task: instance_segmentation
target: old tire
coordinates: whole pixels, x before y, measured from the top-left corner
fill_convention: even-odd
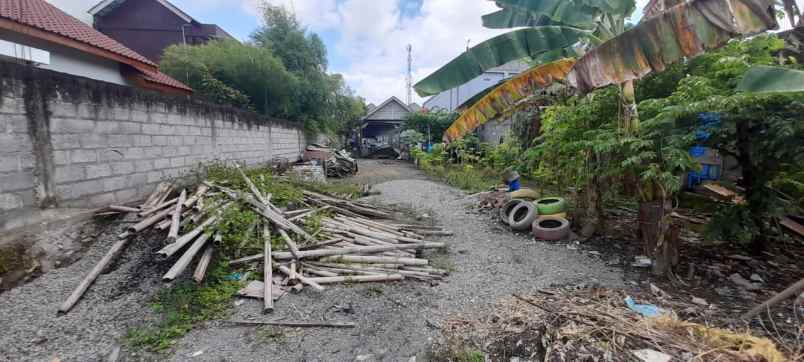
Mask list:
[[[539,214],[539,217],[538,215],[537,219],[543,217],[549,216],[560,217],[566,219],[568,219],[567,214],[566,212],[562,212],[560,213],[549,215],[545,215]]]
[[[532,223],[532,230],[533,234],[536,239],[553,241],[562,240],[568,237],[570,232],[570,224],[568,220],[564,218],[553,216],[543,216]]]
[[[513,231],[524,231],[530,229],[532,224],[538,215],[536,205],[530,202],[522,202],[511,211],[509,215],[509,225]]]
[[[539,194],[535,190],[528,188],[520,188],[522,189],[516,191],[510,192],[510,196],[512,199],[516,199],[535,200],[539,198]]]
[[[548,198],[543,198],[536,201],[537,208],[540,215],[551,215],[561,213],[566,211],[566,202],[563,198],[557,197],[546,197]]]
[[[501,222],[506,225],[510,225],[509,222],[509,217],[512,210],[520,204],[525,201],[519,200],[510,200],[504,205],[499,209],[499,214]]]

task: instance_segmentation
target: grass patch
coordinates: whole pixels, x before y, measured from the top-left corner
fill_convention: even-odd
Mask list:
[[[485,356],[482,352],[475,350],[464,350],[455,354],[454,360],[458,362],[485,362]]]
[[[500,183],[500,176],[498,172],[487,168],[479,168],[469,165],[450,165],[446,166],[436,165],[424,165],[420,168],[430,176],[440,180],[447,184],[461,189],[471,193],[486,191],[492,188]]]
[[[457,271],[457,268],[453,261],[450,259],[448,255],[444,254],[436,255],[428,257],[430,261],[429,263],[432,267],[445,270],[451,273]]]
[[[176,341],[187,333],[197,324],[203,321],[220,318],[228,314],[232,305],[231,299],[240,287],[240,283],[223,279],[229,267],[224,263],[218,263],[210,270],[206,282],[201,286],[189,281],[180,282],[173,287],[160,292],[154,299],[151,306],[154,311],[161,315],[161,320],[154,325],[129,330],[126,337],[126,342],[131,346],[157,352],[166,350],[172,347]]]

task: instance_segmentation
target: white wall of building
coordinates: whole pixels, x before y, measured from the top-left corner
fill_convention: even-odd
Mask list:
[[[123,77],[120,71],[120,65],[118,62],[99,57],[74,49],[57,44],[34,38],[25,35],[4,30],[0,30],[0,39],[17,43],[41,49],[50,52],[50,65],[39,65],[40,68],[46,69],[116,84],[125,85],[130,85],[128,81]]]
[[[450,112],[454,110],[460,105],[475,95],[509,77],[512,74],[500,72],[486,72],[466,83],[462,85],[442,92],[430,98],[424,103],[424,107],[431,110],[442,109]]]

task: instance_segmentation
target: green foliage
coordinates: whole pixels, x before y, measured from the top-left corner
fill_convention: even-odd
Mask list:
[[[408,129],[400,133],[400,140],[402,144],[409,145],[413,145],[425,142],[426,138],[424,134],[414,129]]]
[[[188,84],[201,95],[213,101],[238,107],[248,106],[263,114],[281,116],[291,106],[292,96],[291,90],[297,82],[290,73],[285,70],[280,60],[267,49],[246,45],[233,40],[218,40],[199,46],[175,45],[166,49],[160,64],[160,69],[169,75]]]
[[[242,44],[233,40],[220,40],[197,46],[175,45],[166,49],[160,64],[161,70],[195,89],[197,94],[217,103],[254,110],[265,115],[302,123],[310,131],[345,134],[354,127],[365,112],[365,102],[348,87],[340,74],[327,74],[326,69],[326,47],[317,35],[306,31],[293,15],[281,7],[267,6],[265,10],[265,25],[254,32],[251,43]]]
[[[409,114],[406,121],[405,128],[415,130],[425,136],[425,142],[429,133],[431,142],[436,143],[441,141],[444,133],[452,124],[459,114],[455,113],[450,113],[441,109],[423,112],[414,112]]]
[[[711,135],[705,144],[737,159],[742,171],[742,185],[746,190],[747,206],[732,206],[739,209],[722,211],[720,221],[731,219],[740,222],[745,231],[757,238],[766,238],[768,216],[781,215],[783,206],[777,193],[768,187],[780,181],[780,177],[801,166],[795,162],[804,151],[804,126],[799,118],[804,110],[804,93],[754,94],[737,92],[737,87],[742,77],[752,66],[776,64],[781,60],[776,54],[784,47],[783,42],[774,36],[760,36],[746,41],[732,42],[720,50],[703,55],[690,62],[686,68],[686,75],[667,98],[642,102],[639,109],[649,122],[675,126],[690,133],[694,132],[698,114],[705,112],[720,113],[722,125],[706,129]],[[778,64],[797,69],[798,64]],[[720,234],[724,237],[738,237],[733,234]],[[721,229],[716,225],[713,230]]]
[[[212,319],[219,318],[228,314],[231,304],[231,297],[240,287],[238,282],[224,280],[228,267],[223,262],[211,267],[204,284],[200,286],[190,281],[180,282],[172,288],[160,292],[154,299],[151,305],[154,311],[161,315],[161,320],[154,325],[148,327],[129,330],[126,339],[129,344],[135,347],[147,349],[153,351],[163,351],[172,347],[176,341],[190,331],[196,323]]]
[[[218,232],[225,237],[218,246],[219,252],[226,256],[237,257],[255,254],[261,252],[263,247],[263,243],[261,233],[263,229],[257,227],[261,217],[251,209],[251,207],[242,202],[239,202],[227,208],[221,215],[221,221],[213,228]]]

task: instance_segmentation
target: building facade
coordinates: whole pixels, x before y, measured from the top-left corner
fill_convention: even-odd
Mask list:
[[[192,89],[160,72],[157,65],[146,58],[55,7],[44,0],[18,0],[5,3],[0,8],[0,61],[20,63],[40,68],[105,82],[176,94],[192,94]]]
[[[161,60],[164,49],[174,44],[202,44],[215,39],[235,39],[217,25],[200,23],[166,0],[104,0],[89,10],[96,29],[157,63]]]

